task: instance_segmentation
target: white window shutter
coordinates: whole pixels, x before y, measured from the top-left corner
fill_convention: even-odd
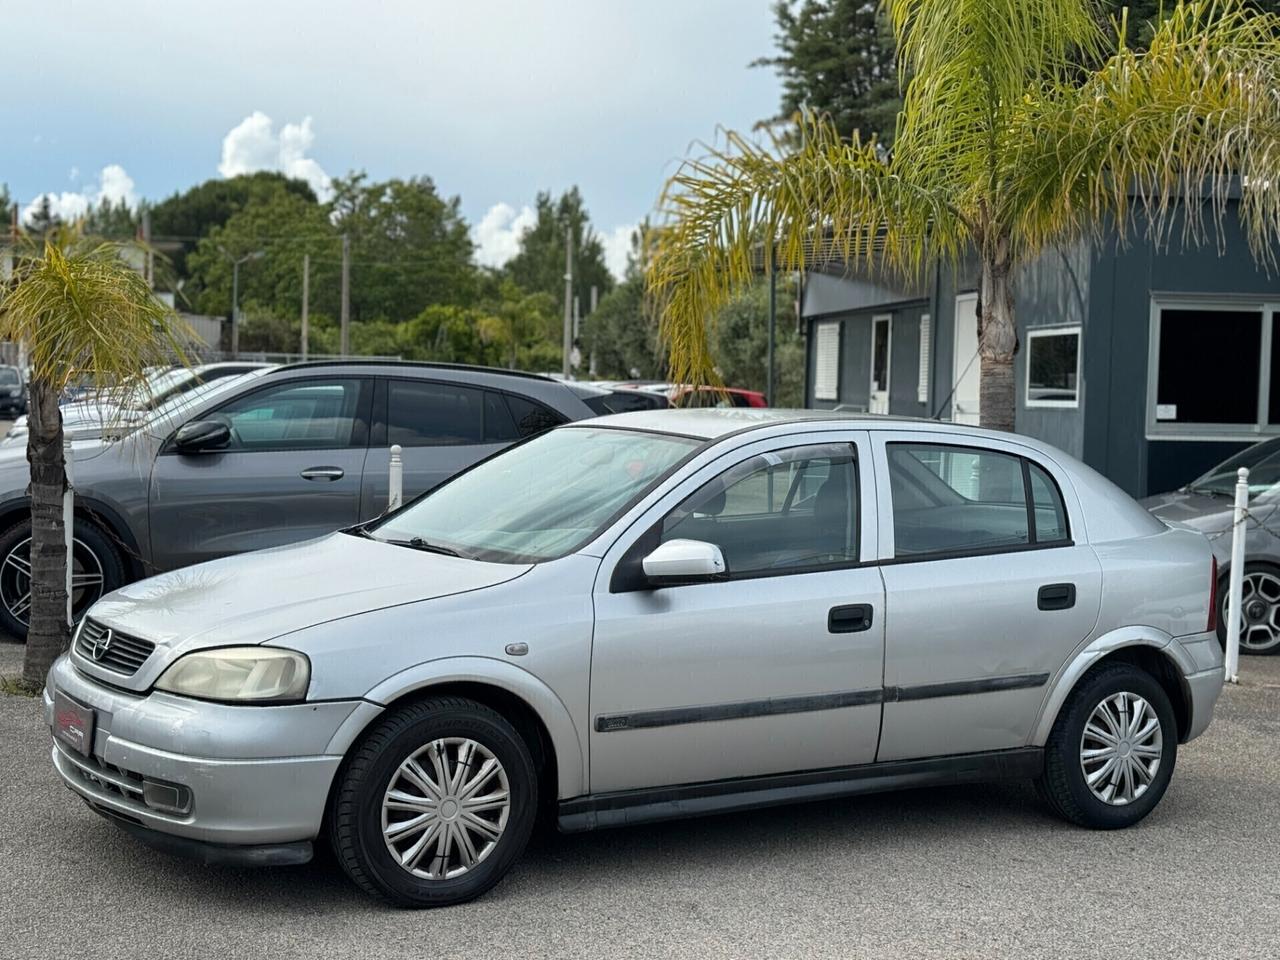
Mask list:
[[[931,357],[932,326],[930,314],[922,314],[920,321],[918,384],[917,394],[918,402],[927,403],[929,399],[929,376]]]
[[[815,324],[814,345],[815,356],[814,371],[814,400],[833,401],[839,399],[840,325],[838,321]]]

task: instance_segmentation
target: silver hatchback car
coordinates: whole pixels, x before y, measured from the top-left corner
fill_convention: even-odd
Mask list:
[[[1038,441],[947,424],[732,408],[635,413],[561,426],[484,461],[385,518],[308,542],[206,563],[133,584],[97,602],[47,679],[45,706],[57,772],[92,808],[151,845],[216,862],[283,864],[307,861],[316,839],[328,839],[349,876],[365,890],[410,907],[449,904],[475,897],[496,883],[523,851],[540,805],[549,804],[566,832],[904,787],[1005,778],[1034,778],[1052,810],[1079,825],[1116,829],[1141,820],[1164,795],[1181,745],[1206,729],[1222,684],[1222,651],[1214,633],[1213,556],[1201,534],[1165,525],[1092,470]]]

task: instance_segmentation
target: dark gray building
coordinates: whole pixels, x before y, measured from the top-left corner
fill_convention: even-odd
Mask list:
[[[1238,223],[1231,214],[1220,233],[1202,247],[1161,246],[1139,238],[1128,244],[1085,242],[1048,252],[1018,275],[1015,287],[1020,349],[1016,359],[1018,431],[1047,441],[1086,461],[1136,497],[1177,487],[1257,438],[1280,434],[1280,371],[1271,372],[1280,361],[1280,329],[1273,334],[1273,317],[1280,312],[1280,274],[1256,266]],[[907,285],[833,267],[807,275],[800,314],[808,335],[807,405],[978,422],[977,264],[935,268],[924,281]]]

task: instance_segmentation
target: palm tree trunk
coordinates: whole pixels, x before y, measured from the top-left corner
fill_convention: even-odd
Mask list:
[[[66,564],[67,558],[63,512],[63,496],[66,486],[62,420],[56,391],[41,378],[31,381],[27,456],[30,464],[31,532],[30,562],[31,566],[31,599],[28,636],[23,669],[23,681],[34,687],[41,685],[52,663],[69,646],[70,634],[67,618]]]
[[[1014,359],[1018,346],[1013,297],[1009,279],[1010,270],[1006,242],[1000,242],[993,256],[984,257],[978,319],[979,328],[980,378],[979,387],[980,423],[983,427],[1013,432],[1015,425],[1016,397]]]

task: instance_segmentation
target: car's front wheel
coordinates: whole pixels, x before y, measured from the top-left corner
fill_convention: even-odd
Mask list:
[[[78,620],[102,595],[123,585],[126,579],[125,567],[119,551],[107,533],[88,520],[77,518],[75,522],[72,574],[72,602],[74,618]],[[26,638],[32,601],[30,556],[31,536],[31,521],[25,519],[0,532],[0,629],[21,640]]]
[[[1157,805],[1168,786],[1176,760],[1178,734],[1172,706],[1163,688],[1149,673],[1126,663],[1111,663],[1094,669],[1085,676],[1064,704],[1046,743],[1044,771],[1037,784],[1040,793],[1058,815],[1081,826],[1099,829],[1113,829],[1129,826],[1143,819]]]
[[[464,698],[440,697],[414,702],[387,715],[360,743],[341,772],[330,811],[330,839],[336,855],[348,875],[366,891],[405,907],[446,906],[476,898],[498,882],[524,850],[535,820],[538,793],[536,772],[526,741],[499,713]]]

